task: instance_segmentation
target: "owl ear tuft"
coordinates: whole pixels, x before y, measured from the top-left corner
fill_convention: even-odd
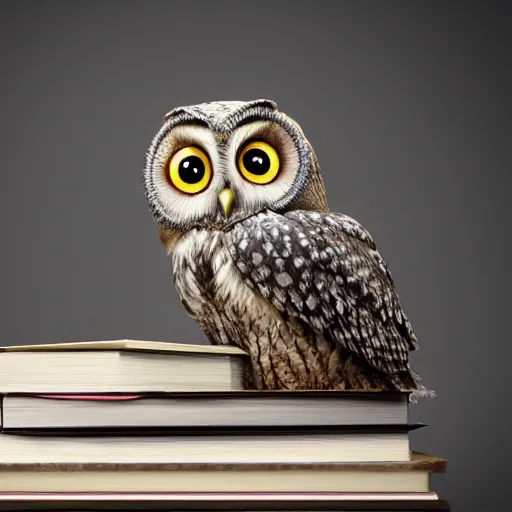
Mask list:
[[[185,108],[183,107],[178,107],[171,110],[164,115],[164,121],[166,121],[172,117],[173,117],[178,114],[185,112]]]
[[[265,99],[258,99],[260,100],[256,100],[248,102],[247,107],[248,108],[257,107],[257,106],[270,108],[270,109],[274,110],[278,110],[277,103],[271,100]]]

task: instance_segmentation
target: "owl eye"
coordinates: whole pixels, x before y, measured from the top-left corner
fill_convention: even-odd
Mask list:
[[[279,173],[280,167],[279,157],[275,149],[267,143],[262,141],[255,141],[246,145],[240,153],[238,159],[238,168],[243,177],[249,181],[256,184],[267,184],[273,181]]]
[[[196,194],[206,189],[210,182],[212,173],[210,161],[206,153],[198,147],[193,146],[189,146],[181,149],[174,154],[170,160],[168,166],[168,177],[172,185],[179,191],[189,194]]]

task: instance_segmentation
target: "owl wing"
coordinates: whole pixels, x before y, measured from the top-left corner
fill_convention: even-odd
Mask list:
[[[391,374],[408,370],[408,355],[419,346],[410,324],[402,310],[390,271],[378,252],[370,234],[355,220],[342,214],[293,211],[282,215],[271,212],[260,213],[235,225],[232,231],[231,253],[235,263],[250,286],[254,287],[283,314],[296,317],[323,334],[328,341],[361,356],[380,371]]]

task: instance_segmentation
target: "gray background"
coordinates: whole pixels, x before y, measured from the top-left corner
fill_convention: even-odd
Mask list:
[[[511,14],[506,2],[366,1],[311,2],[147,1],[47,1],[0,2],[1,97],[0,125],[1,291],[2,344],[125,338],[206,343],[204,336],[183,311],[171,282],[171,263],[159,243],[143,194],[141,176],[145,150],[165,113],[176,106],[212,100],[269,98],[302,124],[317,153],[325,177],[331,209],[352,215],[369,229],[393,272],[401,298],[422,345],[413,356],[412,365],[439,397],[412,407],[413,420],[426,422],[428,427],[413,434],[413,448],[449,459],[448,473],[433,478],[434,489],[451,502],[454,511],[489,511],[505,498],[510,450],[510,394],[508,378],[512,342],[506,332],[509,278],[510,108]]]

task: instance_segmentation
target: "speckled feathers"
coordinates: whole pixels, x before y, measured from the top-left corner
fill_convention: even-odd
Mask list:
[[[360,355],[375,368],[389,374],[408,371],[408,352],[417,348],[417,340],[403,311],[394,288],[392,277],[369,234],[354,220],[344,215],[299,211],[292,211],[281,215],[271,212],[261,213],[236,225],[232,233],[231,254],[239,270],[273,306],[283,313],[294,316],[325,336],[332,344]]]

